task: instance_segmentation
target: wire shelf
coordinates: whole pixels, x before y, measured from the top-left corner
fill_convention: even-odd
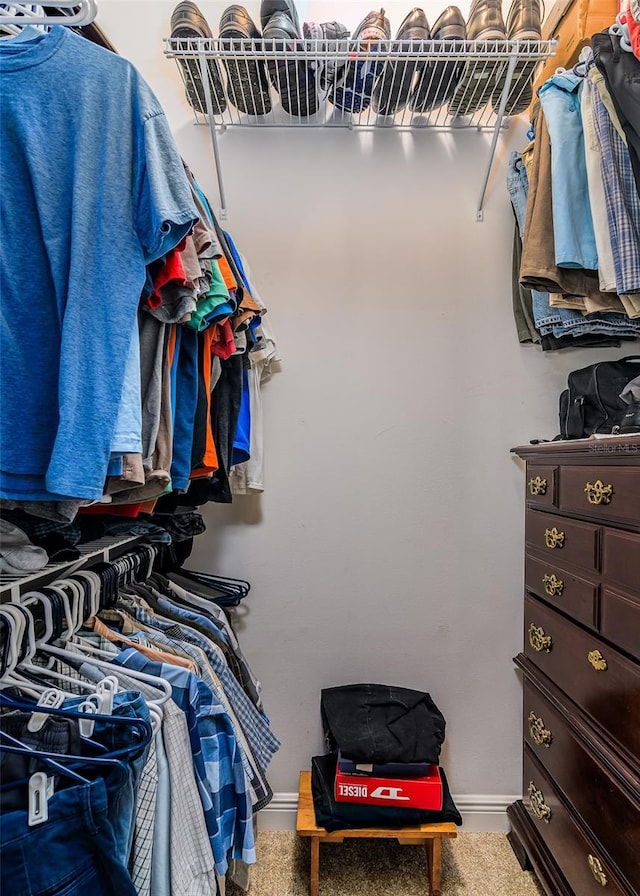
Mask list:
[[[441,40],[409,41],[388,40],[369,45],[350,40],[298,40],[294,42],[211,38],[167,38],[164,54],[175,60],[196,122],[209,126],[221,200],[221,218],[227,216],[217,135],[232,127],[284,127],[417,130],[421,128],[466,129],[494,132],[476,218],[482,221],[484,197],[500,130],[507,126],[510,118],[526,111],[532,99],[532,86],[537,66],[555,53],[557,41],[475,41]]]
[[[144,540],[141,536],[131,536],[123,537],[105,536],[100,539],[79,544],[76,547],[80,555],[77,559],[69,561],[49,563],[42,569],[30,574],[23,575],[4,573],[0,574],[0,602],[11,601],[17,601],[26,588],[32,589],[43,586],[62,576],[67,575],[77,569],[85,568],[97,562],[114,560],[130,549]]]
[[[214,121],[219,131],[229,127],[336,127],[358,128],[393,127],[404,129],[421,127],[494,129],[511,58],[517,60],[501,121],[526,109],[531,98],[531,84],[536,66],[555,52],[556,41],[381,41],[369,50],[356,41],[301,40],[297,42],[167,38],[165,54],[177,62],[188,100],[198,123],[206,124],[208,88]]]

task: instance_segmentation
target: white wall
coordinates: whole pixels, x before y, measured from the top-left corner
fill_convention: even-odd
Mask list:
[[[557,432],[557,400],[568,371],[602,358],[623,356],[625,349],[547,353],[518,343],[511,308],[511,254],[513,217],[504,181],[507,152],[524,146],[524,122],[518,122],[498,144],[499,166],[489,185],[484,224],[474,220],[490,138],[472,131],[452,134],[235,129],[222,134],[220,145],[229,208],[228,229],[249,260],[278,338],[283,365],[264,391],[266,419],[266,494],[205,509],[208,530],[195,547],[190,566],[249,579],[253,589],[238,618],[243,648],[264,685],[265,705],[283,745],[269,772],[273,791],[286,796],[297,790],[297,775],[323,747],[319,711],[320,688],[358,681],[376,681],[429,690],[449,723],[442,761],[460,806],[494,802],[501,807],[520,788],[521,686],[511,660],[522,645],[522,555],[524,474],[508,449],[532,438],[552,438]],[[101,0],[98,20],[121,53],[136,63],[165,106],[182,154],[215,203],[215,179],[207,128],[195,128],[174,62],[163,58],[162,38],[168,36],[172,3]],[[368,2],[320,2],[298,3],[301,18],[342,19],[353,28],[369,8]],[[408,10],[406,3],[385,4],[394,31]],[[223,3],[200,3],[215,33]],[[424,6],[431,23],[445,4]],[[254,0],[246,5],[258,22],[260,5]],[[506,819],[498,813],[491,824],[498,830]]]

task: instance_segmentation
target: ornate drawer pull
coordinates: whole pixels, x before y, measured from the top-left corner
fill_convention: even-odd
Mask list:
[[[530,781],[528,788],[529,803],[531,810],[536,817],[546,823],[549,823],[552,813],[550,808],[545,804],[543,794],[535,786],[533,781]]]
[[[538,652],[544,651],[548,653],[552,647],[552,637],[545,635],[543,628],[532,623],[529,628],[528,635],[529,642],[532,648]]]
[[[564,581],[556,578],[555,574],[548,574],[544,576],[542,580],[546,594],[550,596],[561,596],[564,589]]]
[[[613,488],[611,484],[605,486],[602,481],[598,479],[594,484],[587,482],[584,490],[586,494],[588,502],[593,505],[610,504],[613,493]]]
[[[547,487],[547,480],[538,476],[529,480],[529,489],[531,495],[546,495]]]
[[[607,661],[603,657],[599,650],[593,650],[588,653],[588,661],[596,671],[603,671],[607,670]]]
[[[545,543],[547,547],[551,549],[560,548],[564,547],[565,533],[561,531],[558,531],[556,527],[551,528],[553,529],[545,529]]]
[[[603,887],[607,885],[607,879],[602,867],[601,862],[594,855],[588,854],[588,863],[595,880],[603,886]]]
[[[528,723],[530,738],[537,744],[549,748],[552,740],[552,734],[549,730],[545,729],[543,720],[535,715],[533,711],[530,711],[528,718]]]

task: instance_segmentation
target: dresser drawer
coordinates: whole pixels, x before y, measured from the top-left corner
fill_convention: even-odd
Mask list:
[[[640,666],[616,651],[598,638],[561,616],[551,608],[527,595],[525,601],[525,655],[584,711],[600,724],[612,739],[636,757],[640,755]]]
[[[640,467],[630,468],[612,466],[562,467],[559,484],[559,509],[592,515],[596,518],[638,522],[640,515]]]
[[[640,889],[640,781],[635,785],[636,799],[622,788],[620,784],[588,750],[570,728],[563,717],[530,682],[525,681],[524,706],[525,741],[575,811],[579,815],[609,856],[616,856],[616,867],[636,889]]]
[[[600,603],[600,633],[617,646],[640,660],[640,595],[635,596],[604,587],[601,592]]]
[[[600,529],[596,526],[571,520],[529,509],[526,514],[525,529],[526,544],[550,557],[550,562],[562,564],[566,562],[580,566],[588,570],[598,569],[598,559]]]
[[[558,468],[555,466],[546,466],[534,464],[527,464],[526,500],[537,505],[552,507],[557,505],[557,472]]]
[[[545,562],[527,554],[525,560],[525,587],[530,591],[556,606],[575,619],[592,628],[596,627],[596,603],[599,584],[566,571],[554,564],[554,557]]]
[[[615,879],[610,865],[600,846],[590,841],[578,825],[560,798],[550,778],[526,746],[523,767],[523,803],[532,821],[557,863],[576,896],[627,896],[628,890],[622,888]]]
[[[623,586],[628,590],[635,592],[640,596],[640,534],[620,532],[612,529],[605,529],[603,541],[603,577],[607,583],[615,583]],[[640,519],[640,506],[637,511]]]

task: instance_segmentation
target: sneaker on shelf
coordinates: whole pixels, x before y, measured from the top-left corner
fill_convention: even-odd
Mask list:
[[[372,105],[375,112],[383,116],[392,116],[405,107],[408,101],[416,72],[421,74],[425,63],[418,60],[385,61],[382,73],[375,84],[372,99]],[[405,18],[398,29],[395,40],[391,47],[391,51],[411,52],[420,50],[422,41],[429,40],[430,36],[429,26],[424,10],[415,7]]]
[[[170,21],[171,38],[180,39],[211,38],[212,34],[207,21],[195,3],[190,0],[182,0],[174,9]],[[196,59],[179,59],[179,64],[182,71],[187,99],[192,108],[201,113],[207,112],[205,87],[202,82],[200,61]],[[209,57],[206,61],[213,113],[222,115],[227,105],[221,73],[216,60]]]
[[[312,54],[317,49],[316,41],[327,42],[322,45],[328,54],[341,50],[340,43],[348,39],[350,33],[346,26],[341,23],[333,21],[325,23],[305,22],[303,26],[303,35],[306,41],[312,42],[307,47]],[[337,72],[341,66],[335,61],[322,58],[320,52],[317,59],[312,63],[317,87],[324,92],[328,90],[335,80]]]
[[[441,107],[451,98],[463,73],[465,62],[455,61],[440,62],[429,60],[425,64],[420,77],[409,99],[409,105],[412,111],[420,113]],[[448,6],[434,24],[431,37],[435,41],[466,41],[466,24],[461,10],[456,6]]]
[[[233,41],[233,48],[236,49],[236,42],[247,41],[246,45],[241,43],[237,58],[224,58],[223,63],[227,73],[227,93],[229,101],[241,112],[251,115],[265,115],[272,109],[268,76],[263,62],[256,59],[242,58],[242,49],[250,53],[255,46],[254,42],[261,38],[261,34],[245,7],[238,5],[231,5],[221,15],[219,30],[219,39],[223,41]]]
[[[329,95],[330,102],[337,108],[346,112],[361,113],[369,107],[376,78],[381,73],[384,63],[374,58],[380,41],[389,41],[391,33],[389,22],[385,15],[383,8],[379,12],[371,11],[358,26],[351,39],[359,42],[359,53],[358,58],[347,63],[338,74]]]
[[[479,60],[469,59],[465,64],[462,75],[449,104],[449,113],[456,116],[471,115],[485,106],[490,100],[498,79],[508,65],[508,58],[504,57],[496,60]],[[468,41],[506,41],[507,35],[503,17],[501,0],[473,0],[466,27]]]
[[[539,42],[541,38],[541,9],[540,0],[513,0],[507,18],[507,36],[509,41],[532,41]],[[517,61],[510,85],[504,113],[508,116],[520,114],[528,108],[533,98],[532,87],[534,71],[538,63],[536,59],[521,59]],[[498,109],[504,87],[506,83],[507,71],[506,66],[493,91],[491,101],[494,109]]]
[[[319,109],[319,102],[314,71],[304,60],[288,60],[282,59],[267,61],[267,67],[273,86],[280,95],[282,106],[286,112],[297,117],[304,117],[314,114]],[[261,21],[263,32],[263,46],[266,50],[285,51],[289,49],[302,50],[300,24],[293,0],[261,0]]]

